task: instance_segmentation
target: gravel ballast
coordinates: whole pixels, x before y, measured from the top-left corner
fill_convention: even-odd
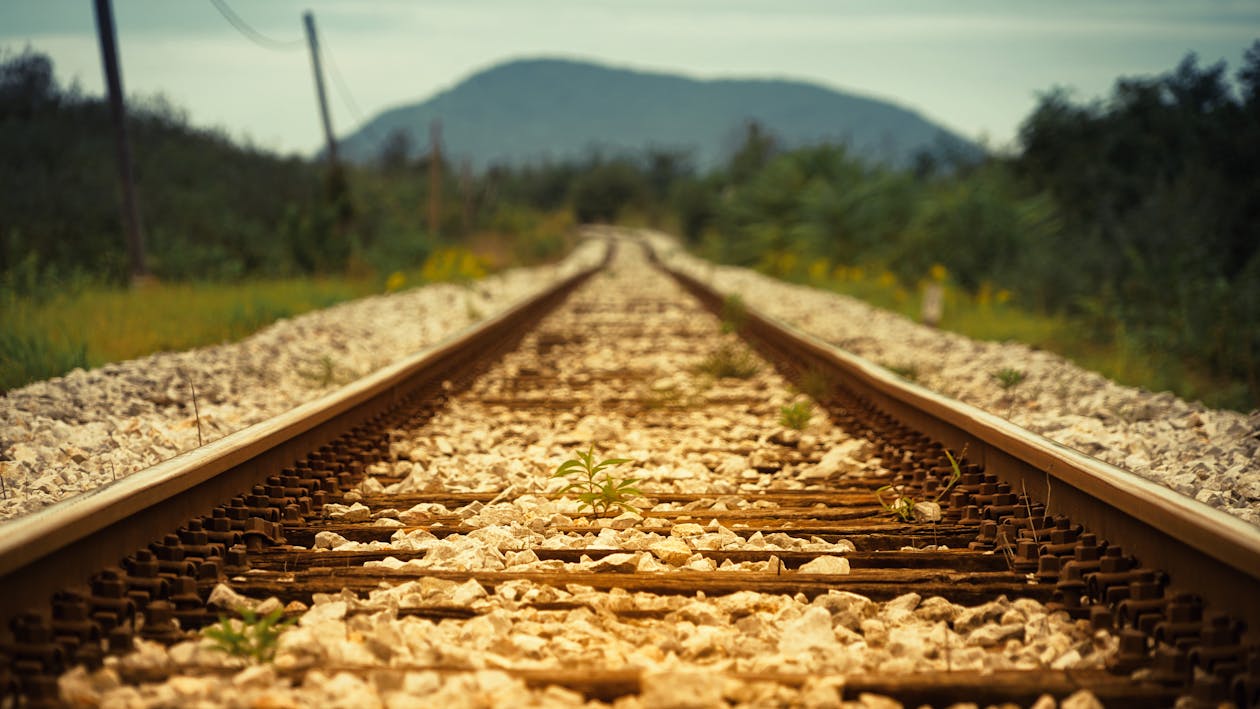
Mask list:
[[[398,293],[364,298],[277,322],[240,341],[175,353],[165,352],[88,371],[75,370],[66,375],[7,392],[0,399],[0,470],[6,490],[0,505],[0,521],[28,514],[58,501],[101,486],[176,455],[235,432],[327,394],[345,384],[443,340],[480,319],[493,316],[557,280],[596,263],[604,254],[602,242],[586,241],[560,264],[506,271],[469,285],[435,284]]]

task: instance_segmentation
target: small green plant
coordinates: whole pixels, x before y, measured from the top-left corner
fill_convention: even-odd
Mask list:
[[[885,501],[883,494],[890,491],[895,493],[893,486],[887,485],[880,488],[875,492],[879,503],[884,510],[893,514],[899,518],[902,522],[909,522],[914,520],[914,509],[916,504],[912,498],[898,495],[890,502]]]
[[[1006,367],[995,372],[991,375],[999,384],[1004,389],[1009,389],[1019,384],[1025,379],[1026,375],[1022,370]]]
[[[642,496],[642,492],[635,486],[640,480],[636,478],[617,478],[604,471],[610,468],[631,462],[631,459],[611,458],[596,462],[592,445],[586,452],[578,451],[575,458],[564,461],[551,476],[565,480],[569,483],[560,490],[561,495],[575,490],[582,508],[589,507],[598,514],[604,514],[613,508],[634,512],[639,511],[627,501],[634,497]]]
[[[899,518],[902,522],[910,522],[915,520],[917,515],[916,506],[920,503],[913,498],[904,494],[895,485],[884,485],[876,490],[876,498],[883,509]],[[952,467],[951,477],[945,486],[926,502],[938,503],[941,498],[948,493],[961,477],[961,470],[957,461],[947,449],[945,453]],[[890,502],[885,499],[886,492],[896,496]]]
[[[757,362],[750,353],[729,343],[724,342],[696,366],[697,371],[710,375],[716,378],[733,378],[746,379],[755,375],[759,369]]]
[[[742,297],[737,294],[730,294],[724,299],[721,310],[722,332],[726,333],[737,332],[743,327],[747,319],[747,309]]]
[[[285,619],[283,609],[277,608],[264,616],[260,616],[251,609],[239,609],[241,619],[233,619],[221,614],[219,624],[205,628],[202,632],[203,636],[211,640],[215,648],[232,656],[242,658],[255,663],[270,662],[274,657],[278,640],[281,634],[297,620],[293,618]]]
[[[799,401],[789,405],[781,406],[779,422],[784,426],[796,430],[803,430],[808,424],[812,416],[813,411],[812,406],[808,401]]]

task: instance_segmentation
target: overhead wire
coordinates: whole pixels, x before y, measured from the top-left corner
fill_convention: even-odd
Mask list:
[[[317,48],[332,76],[336,94],[342,104],[362,129],[366,129],[374,143],[382,144],[382,137],[376,128],[368,122],[353,95],[328,45],[327,37],[323,36],[317,44]],[[308,44],[305,39],[287,41],[275,39],[256,30],[232,10],[225,0],[210,0],[223,17],[244,36],[260,46],[271,50],[284,51],[299,49]]]
[[[348,86],[330,49],[327,45],[326,36],[320,43],[320,50],[331,71],[333,82],[342,103],[360,124],[364,122],[364,117]]]
[[[379,133],[376,127],[367,121],[352,93],[347,82],[341,72],[328,43],[326,34],[319,43],[319,50],[329,68],[337,94],[342,104],[352,115],[361,130],[366,130],[373,142],[379,145],[383,145],[383,138]]]
[[[358,124],[359,131],[367,133],[371,141],[378,148],[385,145],[385,141],[377,128],[366,120],[351,92],[348,83],[342,74],[330,48],[325,34],[318,43],[318,49],[325,65],[330,69],[336,94],[345,108],[351,113]],[[397,194],[389,193],[385,198],[390,208],[395,209],[400,209],[400,199]],[[340,138],[338,143],[345,143]]]
[[[306,39],[290,40],[278,40],[263,34],[255,29],[246,22],[227,5],[226,0],[210,0],[222,16],[245,37],[264,48],[275,51],[288,51],[302,48],[306,43]]]

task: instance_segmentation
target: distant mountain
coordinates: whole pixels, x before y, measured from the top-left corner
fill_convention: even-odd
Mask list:
[[[509,62],[481,72],[423,102],[387,110],[341,141],[342,154],[355,162],[375,161],[392,132],[407,131],[413,157],[427,151],[429,124],[436,118],[441,120],[444,155],[458,162],[468,158],[478,171],[494,163],[516,165],[581,158],[595,148],[609,154],[653,148],[690,150],[697,165],[705,169],[724,162],[741,144],[746,124],[755,119],[787,148],[822,143],[844,143],[861,156],[888,164],[905,165],[921,150],[979,154],[979,147],[910,111],[884,101],[852,95],[813,84],[786,80],[700,80],[557,59],[534,59]]]

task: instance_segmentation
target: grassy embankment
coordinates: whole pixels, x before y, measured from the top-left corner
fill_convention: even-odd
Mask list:
[[[34,296],[17,297],[12,291],[0,290],[0,391],[59,375],[78,367],[89,368],[163,351],[177,351],[240,339],[276,321],[347,300],[433,282],[470,280],[486,274],[483,261],[464,249],[443,249],[432,254],[422,267],[381,276],[312,276],[236,282],[153,283],[132,289],[86,283],[66,284]]]
[[[1008,291],[983,288],[974,296],[946,282],[940,328],[979,340],[1019,342],[1061,355],[1085,369],[1097,372],[1116,382],[1153,391],[1172,391],[1182,398],[1201,401],[1209,407],[1245,409],[1247,392],[1235,384],[1214,379],[1171,354],[1136,348],[1122,332],[1097,333],[1097,326],[1080,319],[1040,313],[1019,306]],[[922,313],[922,285],[906,287],[887,271],[872,276],[859,268],[840,268],[818,275],[794,280],[847,295],[920,322]]]

